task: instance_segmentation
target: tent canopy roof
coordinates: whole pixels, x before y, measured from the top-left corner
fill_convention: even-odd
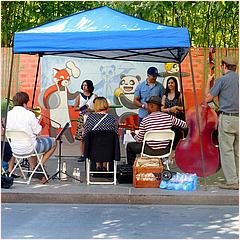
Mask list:
[[[133,17],[127,15],[107,7],[102,7],[77,13],[42,25],[29,30],[14,33],[13,53],[44,54],[51,54],[64,55],[85,58],[105,59],[154,62],[181,62],[187,54],[190,47],[190,42],[189,33],[187,28],[171,27],[146,21]]]

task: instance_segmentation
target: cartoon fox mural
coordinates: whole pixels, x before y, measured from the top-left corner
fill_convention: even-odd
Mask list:
[[[55,84],[47,88],[44,93],[43,98],[44,107],[50,111],[50,135],[55,137],[57,133],[57,129],[62,128],[68,122],[70,123],[70,127],[64,133],[66,138],[68,142],[73,143],[74,139],[71,131],[71,127],[70,116],[69,111],[68,100],[73,100],[78,96],[79,92],[71,93],[69,92],[68,87],[71,83],[70,79],[71,77],[78,78],[80,75],[80,69],[75,66],[74,62],[68,61],[66,64],[66,68],[60,69],[54,68],[54,80]]]

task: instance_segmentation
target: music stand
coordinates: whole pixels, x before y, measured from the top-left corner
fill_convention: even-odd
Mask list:
[[[60,132],[57,135],[55,139],[59,142],[59,146],[58,163],[58,168],[56,173],[55,173],[44,182],[43,184],[47,183],[48,181],[52,179],[56,179],[61,180],[61,173],[63,173],[67,175],[67,176],[75,179],[75,178],[65,172],[66,173],[62,172],[61,167],[61,147],[63,140],[62,142],[62,137],[67,128],[68,128],[70,124],[71,123],[67,122]]]

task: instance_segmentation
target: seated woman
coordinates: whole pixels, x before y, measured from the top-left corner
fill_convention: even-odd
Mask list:
[[[182,96],[180,92],[178,90],[178,83],[176,78],[174,77],[170,77],[167,81],[166,89],[165,94],[162,98],[162,104],[161,111],[167,113],[176,117],[182,120],[184,120],[183,113]],[[181,138],[183,138],[183,132],[179,129],[175,127],[172,127],[172,129],[175,133],[175,137],[173,145],[173,151],[176,147]],[[174,151],[173,152],[172,158],[174,158]]]
[[[98,131],[102,130],[109,131],[114,131],[118,134],[118,124],[117,120],[112,114],[108,114],[109,106],[109,105],[106,98],[104,97],[96,97],[93,102],[94,104],[94,109],[95,113],[89,115],[86,121],[84,129],[83,138],[91,131],[95,131],[94,130]],[[96,162],[96,170],[99,171],[106,171],[107,169],[107,162]]]

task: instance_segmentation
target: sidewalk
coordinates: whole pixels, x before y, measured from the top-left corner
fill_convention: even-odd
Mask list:
[[[64,141],[62,148],[62,161],[66,161],[67,165],[67,173],[72,176],[73,167],[79,167],[81,171],[81,179],[84,183],[74,183],[69,177],[67,181],[61,181],[57,179],[51,180],[45,185],[39,184],[38,179],[33,179],[30,185],[14,183],[11,189],[2,189],[1,199],[4,203],[8,202],[25,203],[78,203],[121,204],[156,204],[203,205],[239,205],[239,191],[219,189],[216,183],[224,181],[221,169],[216,175],[206,178],[207,186],[205,187],[203,179],[199,179],[199,188],[195,191],[191,192],[181,191],[165,190],[157,188],[135,188],[130,184],[104,185],[87,185],[85,178],[85,167],[84,163],[78,163],[77,159],[79,156],[79,147],[78,142],[71,144]],[[46,166],[50,176],[56,172],[57,166],[57,157],[53,156],[48,162]],[[123,145],[121,149],[123,160],[120,161],[125,161],[125,150]],[[177,170],[176,166],[172,166],[171,169],[176,171]],[[58,154],[58,150],[54,153]]]

